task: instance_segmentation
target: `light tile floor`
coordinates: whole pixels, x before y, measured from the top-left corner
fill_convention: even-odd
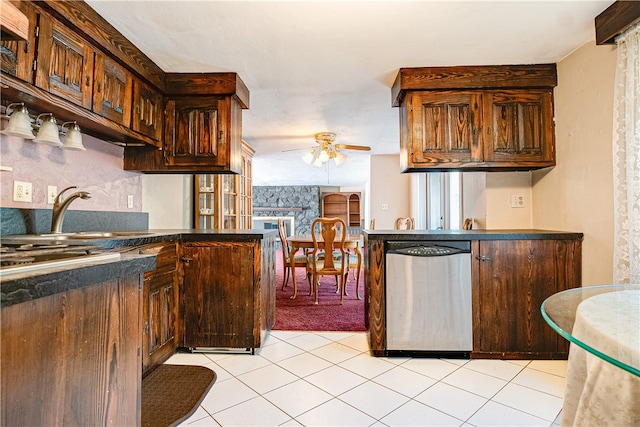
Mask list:
[[[200,353],[179,353],[171,357],[166,363],[201,365],[216,371],[217,380],[194,414],[180,426],[436,426],[556,426],[559,422],[567,361],[526,361],[405,358],[378,358],[369,355],[366,333],[272,331],[265,345],[256,355]]]

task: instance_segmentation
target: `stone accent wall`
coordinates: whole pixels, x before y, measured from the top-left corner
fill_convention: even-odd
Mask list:
[[[314,219],[320,216],[320,186],[255,186],[253,189],[253,216],[293,216],[295,219],[295,234],[310,234],[310,227]],[[278,208],[273,210],[262,210],[265,208]]]

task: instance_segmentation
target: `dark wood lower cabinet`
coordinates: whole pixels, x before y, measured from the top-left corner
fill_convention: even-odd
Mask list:
[[[496,240],[472,242],[473,308],[473,326],[474,350],[471,357],[494,358],[520,358],[543,359],[566,358],[568,354],[568,342],[554,331],[543,319],[540,308],[546,298],[560,291],[581,285],[581,242],[576,240]]]
[[[4,426],[43,426],[47,425],[104,426],[139,426],[141,405],[140,396],[141,379],[140,370],[140,275],[130,277],[97,284],[2,308],[1,313],[1,415],[0,424]]]
[[[471,241],[473,345],[472,358],[531,359],[566,359],[568,355],[568,343],[545,322],[540,311],[541,305],[546,298],[560,291],[581,286],[581,259],[582,237],[580,233],[559,233],[557,239],[553,233],[523,233],[521,239],[513,238],[479,239]],[[368,324],[370,350],[376,356],[386,356],[386,312],[385,241],[402,239],[401,235],[365,234],[365,300]],[[538,234],[545,234],[545,238],[534,238]],[[408,240],[416,240],[414,236],[409,236]],[[499,231],[494,234],[504,236]]]
[[[184,337],[183,346],[189,348],[225,348],[248,349],[259,348],[275,320],[275,236],[260,240],[244,242],[238,241],[209,241],[183,242],[181,249],[181,267],[183,271],[183,290],[182,299],[184,314]]]
[[[177,242],[170,240],[130,247],[121,248],[119,252],[130,252],[147,255],[156,255],[156,269],[145,273],[144,277],[142,299],[142,372],[144,376],[150,372],[158,365],[167,360],[175,351],[178,345],[179,321],[179,282],[177,276]]]

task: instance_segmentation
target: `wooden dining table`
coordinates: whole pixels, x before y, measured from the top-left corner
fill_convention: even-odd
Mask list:
[[[290,244],[290,250],[289,259],[293,260],[296,252],[300,249],[313,249],[314,247],[313,239],[311,234],[303,234],[299,235],[294,235],[286,239]],[[362,263],[362,254],[360,249],[362,240],[362,235],[358,234],[348,234],[345,239],[344,250],[351,251],[352,249],[357,257],[357,277],[359,277]],[[297,295],[297,287],[295,269],[295,262],[290,263],[291,274],[293,282],[293,295],[289,298],[295,299]],[[325,250],[323,241],[321,237],[318,237],[318,248]],[[333,250],[339,249],[341,242],[336,239]],[[361,299],[359,292],[359,286],[356,286],[356,295],[357,299]],[[345,296],[346,294],[346,287],[345,289]]]

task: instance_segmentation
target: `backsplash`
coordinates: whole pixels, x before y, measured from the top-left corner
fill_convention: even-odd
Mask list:
[[[62,231],[67,232],[94,231],[113,231],[142,230],[148,229],[148,214],[141,212],[120,212],[68,210],[65,215]],[[0,208],[0,236],[46,233],[50,232],[52,209],[30,209]]]
[[[0,207],[30,209],[46,208],[51,209],[52,205],[47,203],[47,186],[56,186],[58,193],[69,186],[77,186],[79,190],[91,193],[91,199],[74,201],[70,208],[93,211],[117,211],[142,212],[142,174],[123,170],[123,148],[83,134],[83,141],[86,151],[75,151],[39,144],[12,136],[0,135],[0,166],[12,168],[12,171],[0,171]],[[32,203],[13,201],[13,181],[32,183]],[[132,208],[128,207],[128,195],[132,196]]]

